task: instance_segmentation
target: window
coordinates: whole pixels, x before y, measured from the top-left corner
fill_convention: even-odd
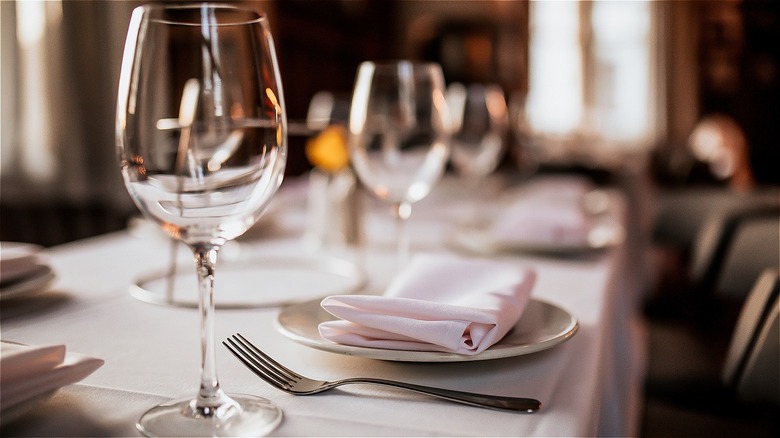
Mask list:
[[[48,81],[51,58],[53,29],[58,29],[61,21],[62,11],[60,2],[34,1],[6,2],[3,7],[2,30],[3,35],[2,94],[3,98],[2,119],[2,172],[18,172],[37,182],[49,182],[55,179],[57,168],[51,125],[50,99],[52,82]]]
[[[652,16],[651,1],[604,1],[586,2],[564,1],[531,1],[529,11],[529,93],[526,100],[526,121],[534,134],[557,139],[576,139],[566,146],[583,148],[584,138],[593,153],[613,151],[616,146],[621,152],[650,147],[657,135],[656,114],[657,109],[656,96],[664,94],[653,92],[654,74]]]

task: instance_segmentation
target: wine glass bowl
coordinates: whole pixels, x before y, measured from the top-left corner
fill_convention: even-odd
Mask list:
[[[448,87],[447,100],[451,110],[452,120],[451,162],[459,174],[468,179],[476,180],[484,178],[495,170],[499,163],[505,150],[506,137],[509,129],[509,119],[506,100],[502,90],[498,85],[474,83],[468,85],[454,83]]]
[[[257,221],[282,182],[287,152],[287,137],[283,95],[273,41],[265,15],[253,10],[222,4],[165,4],[140,6],[133,11],[125,47],[117,101],[116,142],[122,176],[129,194],[142,213],[192,249],[198,276],[202,355],[200,388],[197,395],[151,408],[137,423],[138,430],[148,436],[242,436],[269,433],[281,420],[281,411],[267,400],[247,395],[228,396],[221,388],[217,377],[214,332],[214,287],[216,258],[222,245],[244,233]]]
[[[536,173],[540,164],[540,158],[538,140],[539,134],[534,132],[529,115],[529,111],[526,93],[519,91],[515,91],[510,96],[508,105],[509,107],[510,131],[512,135],[512,156],[514,160],[516,168],[522,177],[527,178]]]
[[[466,85],[459,83],[453,83],[447,89],[447,100],[452,116],[452,149],[450,162],[465,184],[465,191],[470,200],[470,209],[458,219],[465,225],[472,227],[480,227],[488,220],[490,208],[482,203],[490,194],[485,189],[485,180],[497,167],[504,154],[509,130],[509,118],[506,100],[503,91],[498,85],[492,84],[473,83]]]
[[[449,151],[448,139],[449,117],[444,94],[444,80],[440,67],[436,64],[417,64],[406,60],[397,63],[379,64],[365,61],[359,68],[353,96],[349,123],[350,137],[350,149],[354,165],[363,184],[378,198],[392,203],[415,202],[427,196],[434,184],[441,178]]]
[[[351,103],[349,122],[349,145],[351,161],[360,181],[376,198],[392,204],[399,222],[398,257],[400,265],[408,258],[409,242],[404,230],[404,223],[411,213],[411,205],[427,196],[436,182],[442,177],[449,154],[450,118],[445,96],[444,78],[440,65],[433,63],[417,63],[409,61],[378,63],[366,61],[359,66]]]

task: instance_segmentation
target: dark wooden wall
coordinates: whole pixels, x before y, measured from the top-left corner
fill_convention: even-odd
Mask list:
[[[357,67],[363,60],[395,58],[393,41],[389,40],[399,2],[387,1],[366,2],[358,1],[351,2],[306,0],[286,0],[275,3],[276,21],[274,31],[289,120],[299,121],[305,118],[310,100],[315,93],[323,90],[340,93],[349,93],[352,88]],[[287,175],[297,175],[310,168],[303,153],[306,137],[291,136]]]

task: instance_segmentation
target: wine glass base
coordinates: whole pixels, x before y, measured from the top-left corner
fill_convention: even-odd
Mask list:
[[[237,394],[228,395],[240,408],[236,406],[229,406],[223,413],[218,409],[214,415],[195,415],[191,413],[191,398],[172,401],[155,407],[143,414],[136,425],[137,429],[144,435],[149,437],[184,436],[195,437],[206,436],[210,437],[261,436],[267,435],[279,425],[282,419],[282,412],[276,405],[265,399],[249,395]]]

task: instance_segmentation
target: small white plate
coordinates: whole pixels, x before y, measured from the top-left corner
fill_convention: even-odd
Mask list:
[[[38,270],[36,265],[40,264],[40,254],[42,247],[38,245],[27,243],[2,241],[0,244],[0,284],[7,284],[18,279],[30,276]]]
[[[52,268],[46,265],[36,265],[33,272],[24,278],[14,280],[0,287],[0,300],[5,300],[29,294],[43,291],[55,278],[56,276]]]
[[[277,318],[277,325],[280,332],[289,338],[304,345],[326,351],[347,355],[391,361],[420,362],[459,362],[495,359],[524,355],[552,348],[574,336],[579,327],[576,317],[556,305],[532,298],[516,326],[498,342],[483,352],[475,355],[462,355],[454,353],[427,351],[394,350],[362,347],[339,344],[324,339],[319,335],[318,327],[320,323],[336,319],[320,307],[320,300],[314,300],[283,308]]]

